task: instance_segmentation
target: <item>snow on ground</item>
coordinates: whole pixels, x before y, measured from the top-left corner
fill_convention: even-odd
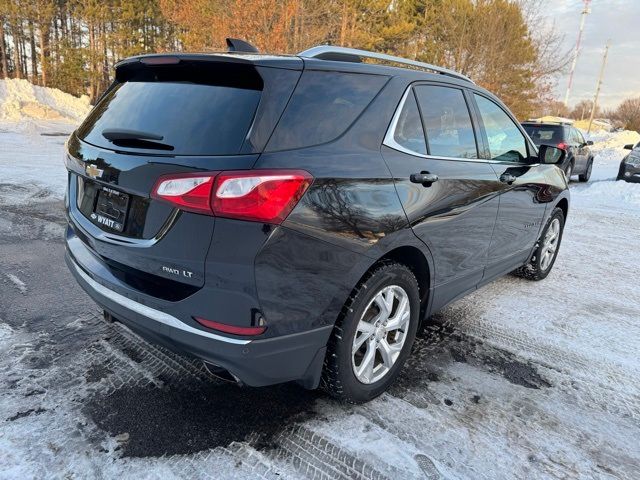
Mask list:
[[[628,144],[636,144],[640,139],[640,133],[632,131],[626,131],[610,133],[598,130],[587,137],[595,142],[592,150],[595,155],[594,167],[590,182],[582,185],[574,185],[572,192],[572,203],[576,206],[585,206],[595,208],[608,208],[640,210],[640,191],[637,184],[616,181],[621,159],[630,152],[622,147]]]
[[[559,257],[549,278],[537,283],[507,276],[448,306],[419,339],[400,379],[389,392],[365,406],[341,406],[323,396],[286,386],[269,389],[244,389],[213,383],[196,364],[143,342],[125,328],[100,322],[97,308],[71,279],[62,260],[62,243],[49,232],[62,229],[62,214],[44,200],[60,200],[64,193],[63,141],[79,116],[47,120],[39,109],[23,108],[0,121],[0,478],[70,477],[211,478],[640,478],[640,298],[638,291],[640,220],[640,185],[614,181],[625,144],[640,141],[637,132],[593,133],[595,159],[592,182],[571,184],[572,203]],[[47,96],[34,90],[34,98],[61,98],[58,93]],[[0,82],[0,104],[8,89]],[[68,98],[57,105],[72,105]]]

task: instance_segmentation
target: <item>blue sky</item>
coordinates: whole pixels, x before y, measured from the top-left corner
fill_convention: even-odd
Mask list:
[[[581,50],[574,76],[572,92],[569,102],[570,106],[583,99],[593,99],[604,50],[607,39],[612,39],[599,102],[603,108],[615,107],[624,99],[630,96],[640,96],[640,0],[592,0],[591,5],[591,13],[587,17],[583,34]],[[566,53],[576,44],[581,13],[583,6],[582,0],[544,0],[545,14],[555,25],[556,29],[564,35],[563,46]],[[556,97],[563,101],[568,81],[568,67],[567,72],[559,78],[556,88]]]

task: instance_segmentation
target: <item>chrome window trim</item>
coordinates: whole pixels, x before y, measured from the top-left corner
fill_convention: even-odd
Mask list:
[[[485,159],[441,156],[437,156],[419,153],[409,149],[399,144],[395,140],[395,131],[403,108],[409,95],[413,89],[413,85],[409,85],[403,95],[395,111],[390,124],[388,128],[383,141],[383,145],[398,151],[414,156],[427,159],[440,160],[447,160],[482,163],[499,164],[518,166],[527,166],[532,167],[539,166],[539,163],[532,164],[520,162],[510,162],[506,161]]]
[[[403,95],[400,102],[395,111],[390,124],[384,137],[383,144],[401,152],[420,157],[425,157],[425,155],[407,148],[399,144],[395,139],[395,133],[399,119],[407,99],[412,92],[412,86],[410,85],[406,90]],[[426,137],[425,139],[425,148],[426,146]]]
[[[78,266],[75,261],[72,264],[76,272],[83,280],[91,288],[97,293],[131,311],[158,322],[177,329],[193,334],[232,344],[241,345],[249,344],[251,340],[238,339],[234,338],[226,337],[197,329],[186,324],[170,314],[157,310],[135,301],[116,292],[95,281]]]

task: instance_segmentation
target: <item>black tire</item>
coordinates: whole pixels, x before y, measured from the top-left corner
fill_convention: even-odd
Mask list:
[[[513,272],[515,275],[529,280],[538,281],[546,278],[551,271],[557,258],[561,243],[565,220],[563,211],[556,207],[552,213],[536,244],[534,253],[528,263]],[[541,261],[542,261],[541,254],[544,247],[543,242],[551,225],[555,219],[559,220],[559,234],[555,251],[552,259],[550,263],[546,268],[542,268]]]
[[[332,396],[342,401],[350,403],[361,403],[369,401],[383,393],[396,378],[411,350],[419,323],[420,301],[418,282],[411,270],[404,265],[390,261],[384,261],[375,266],[356,287],[345,304],[332,332],[327,348],[321,382],[321,387]],[[402,287],[409,297],[410,318],[405,334],[404,344],[393,365],[384,376],[374,383],[362,383],[356,376],[352,362],[352,349],[359,322],[370,303],[381,290],[390,285],[396,285]]]
[[[592,172],[593,160],[591,157],[588,161],[586,170],[584,174],[580,174],[579,177],[579,181],[585,183],[583,182],[588,182],[590,178]]]
[[[571,176],[573,175],[574,165],[573,160],[571,160],[568,164],[564,171],[567,179],[567,183],[571,182]]]

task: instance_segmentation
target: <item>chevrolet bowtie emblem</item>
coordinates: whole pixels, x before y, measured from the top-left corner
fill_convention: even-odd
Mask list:
[[[104,170],[97,168],[98,167],[92,164],[90,164],[86,166],[85,170],[87,175],[93,178],[98,178],[102,176]]]

